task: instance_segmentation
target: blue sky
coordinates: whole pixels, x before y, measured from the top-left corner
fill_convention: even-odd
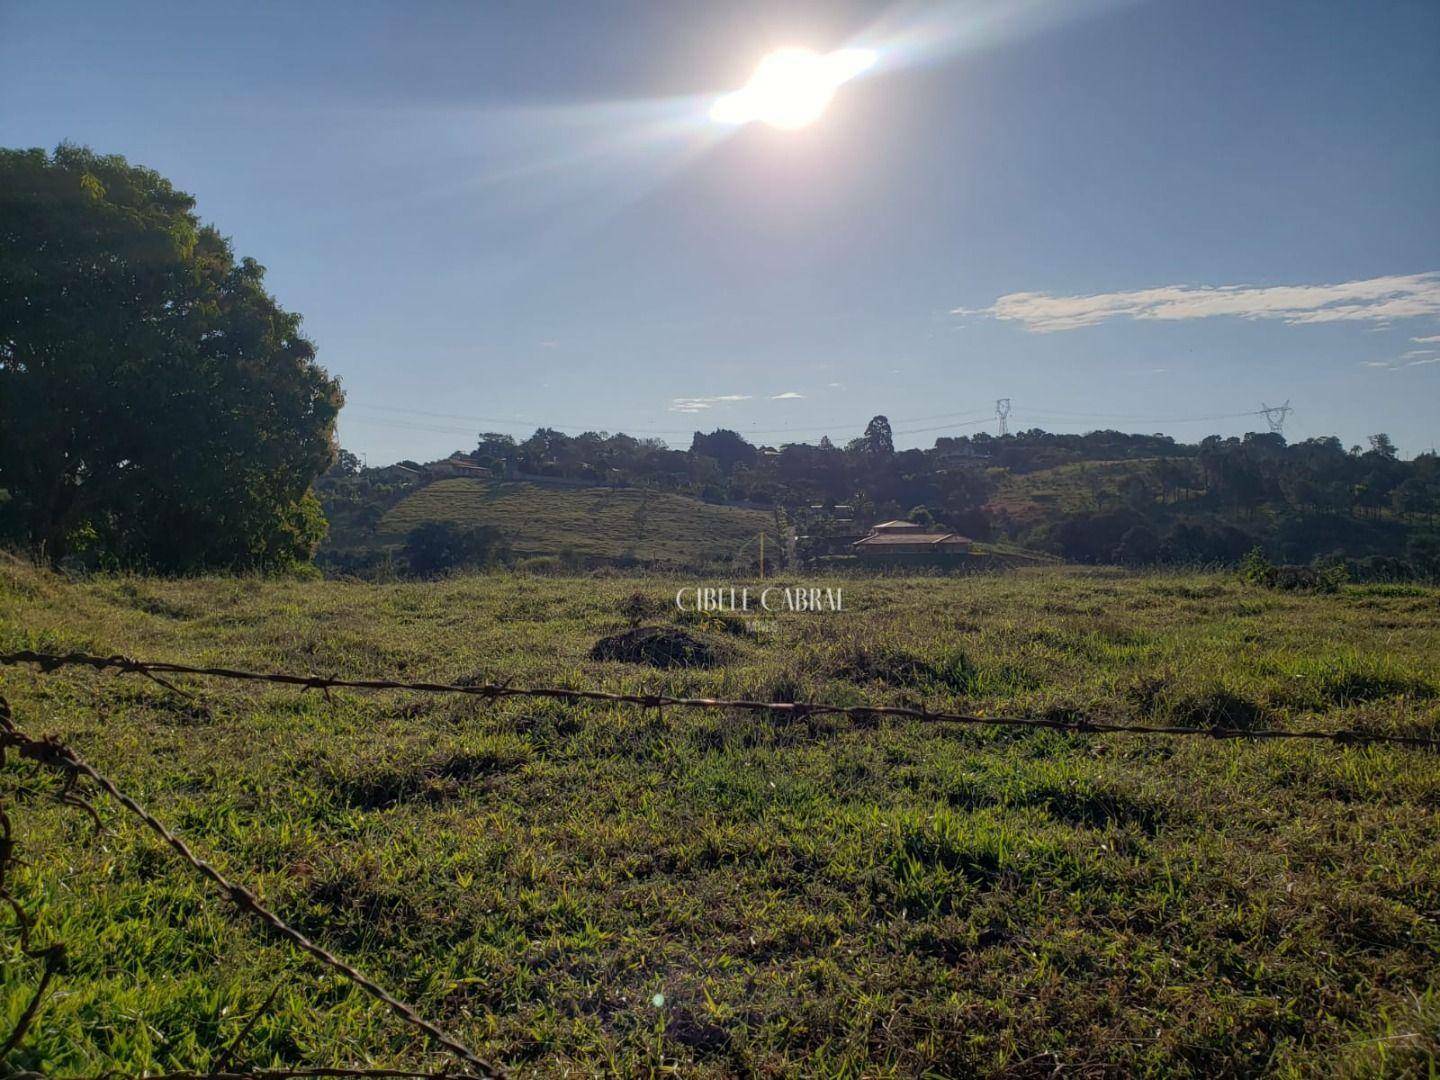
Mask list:
[[[1440,442],[1440,9],[1433,0],[981,3],[516,3],[92,4],[0,0],[0,146],[52,146],[65,138],[154,167],[199,198],[199,212],[269,268],[269,287],[295,311],[348,393],[341,440],[374,463],[471,447],[476,430],[591,429],[652,433],[682,447],[695,428],[732,427],[764,442],[853,438],[876,411],[891,416],[901,445],[929,445],[938,434],[980,431],[999,396],[1012,399],[1011,428],[1163,430],[1184,438],[1265,428],[1258,404],[1291,399],[1290,438],[1335,433],[1349,444],[1383,429],[1410,455]],[[742,86],[763,55],[783,46],[875,49],[875,68],[843,86],[819,121],[798,131],[716,125],[706,115],[716,96]]]

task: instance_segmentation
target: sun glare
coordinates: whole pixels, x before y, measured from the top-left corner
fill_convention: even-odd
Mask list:
[[[792,47],[777,50],[764,58],[747,84],[741,89],[718,98],[710,111],[711,120],[735,125],[758,121],[783,130],[794,130],[810,124],[822,115],[839,86],[868,69],[876,60],[875,52],[862,49],[842,49],[823,56],[805,48]]]

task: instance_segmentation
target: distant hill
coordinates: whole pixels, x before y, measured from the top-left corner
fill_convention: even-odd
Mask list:
[[[1334,437],[1314,437],[1292,444],[1274,432],[1180,443],[1165,435],[1103,431],[1057,435],[1037,429],[997,437],[983,434],[938,437],[932,449],[895,450],[886,418],[877,415],[860,438],[844,443],[752,445],[734,431],[696,432],[687,451],[621,434],[587,433],[575,437],[547,428],[524,440],[481,432],[474,449],[428,465],[405,461],[383,469],[357,469],[354,459],[316,484],[333,532],[321,562],[398,546],[408,530],[428,519],[497,527],[517,553],[572,554],[591,560],[688,567],[732,557],[736,546],[783,517],[795,532],[797,559],[832,558],[874,522],[901,517],[1080,563],[1232,565],[1257,546],[1276,562],[1343,564],[1360,580],[1440,577],[1440,456],[1430,452],[1405,460],[1383,432],[1348,450]],[[466,477],[438,479],[460,468],[513,478],[505,484]]]
[[[761,530],[777,539],[774,515],[753,509],[707,503],[687,496],[632,488],[562,486],[541,483],[453,478],[429,482],[401,498],[370,528],[356,521],[332,523],[332,533],[321,554],[321,561],[329,563],[401,547],[412,529],[431,521],[463,526],[492,526],[500,531],[516,557],[560,556],[586,563],[630,563],[662,567],[693,567],[731,564],[738,558],[752,558]]]

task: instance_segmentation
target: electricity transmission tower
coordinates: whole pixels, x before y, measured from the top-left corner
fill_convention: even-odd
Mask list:
[[[1008,417],[1011,411],[1011,399],[1007,398],[996,399],[996,415],[998,422],[998,436],[1004,436],[1008,434]]]
[[[1271,407],[1263,401],[1261,412],[1265,417],[1271,433],[1283,436],[1283,429],[1287,416],[1293,411],[1288,398],[1281,406]]]

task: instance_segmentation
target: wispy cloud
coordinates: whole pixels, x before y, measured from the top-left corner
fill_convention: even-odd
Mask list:
[[[794,400],[803,399],[804,395],[793,391],[788,391],[772,396],[769,400]]]
[[[753,395],[745,394],[732,394],[702,397],[682,397],[672,399],[669,411],[685,413],[695,413],[709,409],[716,405],[741,401],[750,400]]]
[[[1362,361],[1360,366],[1391,371],[1398,371],[1408,368],[1440,364],[1440,354],[1433,350],[1413,350],[1402,354],[1399,359],[1387,361],[1380,360]]]
[[[1410,340],[1415,343],[1424,344],[1440,343],[1440,334],[1427,336],[1414,337]]]
[[[990,307],[978,309],[956,308],[951,314],[986,316],[1005,321],[1020,321],[1032,332],[1046,333],[1081,328],[1122,316],[1137,320],[1183,320],[1220,317],[1251,319],[1278,319],[1293,325],[1354,321],[1382,322],[1402,318],[1440,316],[1440,271],[1412,275],[1392,276],[1325,285],[1263,286],[1235,285],[1209,286],[1170,285],[1139,290],[1088,295],[1060,296],[1037,292],[1010,293],[998,298]]]

